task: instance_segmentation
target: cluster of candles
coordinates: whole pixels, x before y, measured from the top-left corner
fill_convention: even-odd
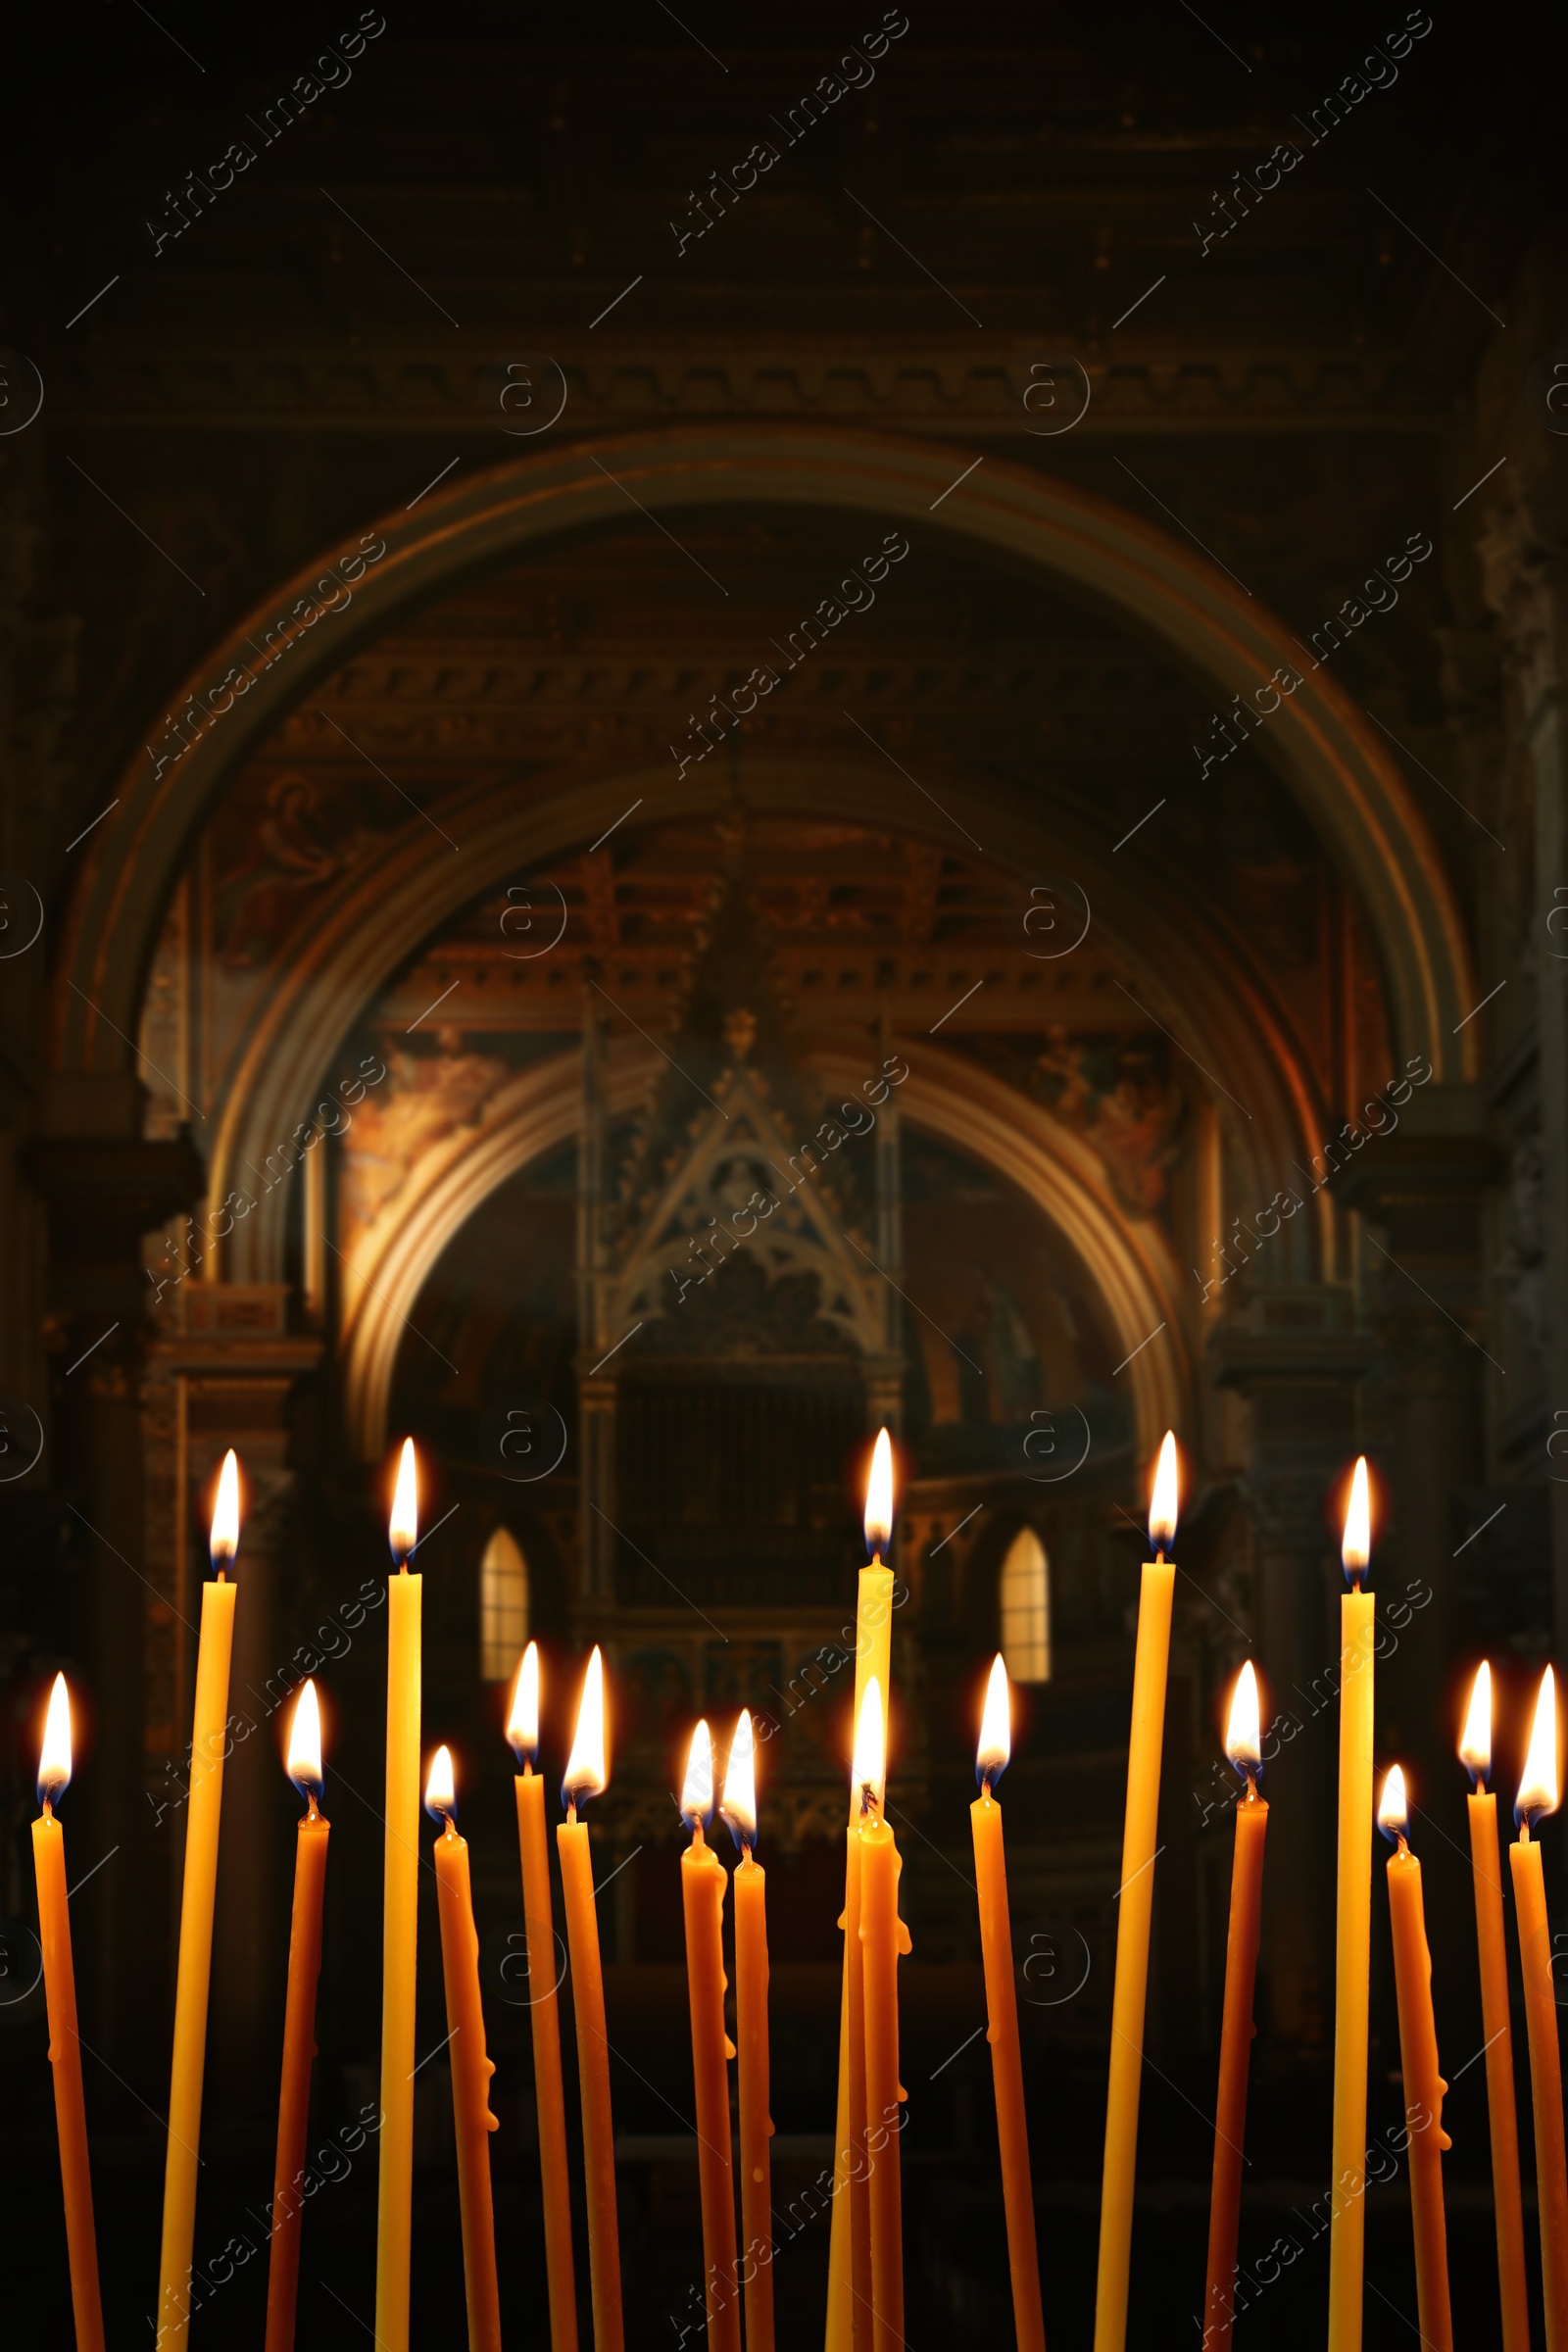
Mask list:
[[[864,1518],[870,1562],[859,1578],[826,2352],[898,2352],[904,2342],[898,1960],[910,1946],[899,1910],[900,1854],[885,1810],[893,1573],[882,1563],[893,1526],[892,1452],[884,1430],[873,1452]],[[747,2352],[773,2352],[766,1876],[758,1864],[754,1731],[744,1711],[731,1739],[720,1799],[709,1724],[694,1730],[679,1809],[691,1836],[682,1863],[708,2335],[714,2352],[741,2352],[743,2295]],[[1126,2338],[1139,2103],[1174,1571],[1178,1457],[1167,1433],[1154,1474],[1138,1619],[1103,2157],[1095,2352],[1123,2352]],[[408,1572],[417,1531],[416,1455],[404,1443],[390,1526],[382,2050],[375,2336],[385,2352],[409,2352],[420,1727],[420,1576]],[[1374,1632],[1366,1464],[1356,1463],[1345,1526],[1329,2352],[1359,2352],[1361,2337],[1371,1887]],[[188,2328],[210,1965],[239,1525],[237,1464],[230,1451],[220,1474],[199,1635],[156,2336],[161,2352]],[[606,2011],[585,1804],[608,1787],[603,1661],[596,1646],[588,1661],[556,1833],[572,1979],[595,2352],[622,2352],[623,2332]],[[423,1804],[432,1817],[470,2352],[501,2346],[489,2152],[489,2080],[466,1842],[458,1835],[452,1759],[443,1745],[428,1768]],[[1010,1693],[1000,1655],[985,1695],[971,1822],[1015,2334],[1019,2352],[1045,2350],[1001,1810],[995,1788],[1010,1755]],[[1246,1788],[1237,1806],[1202,2339],[1206,2352],[1231,2336],[1265,1831],[1257,1679],[1249,1662],[1235,1686],[1225,1745]],[[1529,2034],[1547,2352],[1568,2352],[1568,2190],[1551,1945],[1536,1823],[1558,1804],[1556,1701],[1550,1667],[1542,1681],[1510,1856]],[[266,2352],[292,2347],[327,1842],[317,1690],[305,1683],[293,1717],[286,1769],[307,1800],[298,1838],[270,2239]],[[539,1775],[539,1660],[532,1642],[520,1660],[510,1715],[527,1937],[552,2352],[577,2352],[570,2199],[543,1779]],[[1410,1851],[1403,1772],[1393,1766],[1376,1812],[1396,1850],[1388,1867],[1421,2337],[1436,2352],[1452,2352],[1441,2157],[1446,2146],[1419,1863]],[[79,2352],[101,2352],[103,2335],[61,1827],[53,1808],[71,1779],[70,1698],[56,1677],[42,1745],[34,1855],[74,2312]],[[1491,1791],[1491,1678],[1481,1665],[1459,1750],[1475,1784],[1469,1800],[1504,2352],[1529,2352],[1528,2311],[1496,1805]],[[706,1837],[717,1810],[742,1851],[733,1879],[736,2042],[726,2035],[723,1909],[730,1880]],[[740,2254],[728,2064],[738,2058]]]

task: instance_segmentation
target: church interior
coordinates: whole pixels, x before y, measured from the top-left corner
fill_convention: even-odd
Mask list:
[[[1045,2334],[1119,2352],[1096,2326],[1108,2070],[1150,1475],[1172,1429],[1182,1459],[1142,2061],[1127,2342],[1214,2341],[1203,2332],[1237,1778],[1225,1707],[1253,1660],[1269,1800],[1234,2330],[1244,2346],[1324,2341],[1336,2015],[1341,1513],[1358,1454],[1374,1494],[1378,1779],[1404,1769],[1433,1959],[1454,2340],[1517,2352],[1500,2330],[1487,2045],[1459,1721],[1490,1660],[1501,1809],[1510,1805],[1542,1671],[1568,1648],[1568,237],[1554,152],[1561,26],[1540,8],[1315,18],[1187,5],[735,13],[618,0],[592,27],[460,4],[265,19],[104,6],[34,26],[3,170],[11,183],[0,409],[0,2174],[14,2227],[8,2295],[26,2341],[85,2344],[69,2276],[32,1827],[43,1713],[63,1672],[74,1711],[74,1782],[62,1803],[98,2260],[108,2339],[177,2343],[160,2325],[177,1975],[195,1845],[193,1711],[220,1466],[238,1457],[239,1538],[193,2241],[195,2348],[263,2341],[298,1805],[284,1768],[288,1721],[314,1679],[330,1828],[310,2131],[340,2156],[304,2211],[295,2329],[268,2352],[378,2340],[389,1512],[400,1446],[418,1455],[423,1763],[450,1746],[466,1842],[495,2130],[489,2139],[500,2310],[508,2347],[560,2349],[509,1738],[519,1657],[538,1644],[540,1752],[552,1826],[587,1659],[605,1661],[611,1766],[587,1809],[607,2019],[625,2345],[703,2342],[706,2275],[681,1857],[682,1772],[699,1717],[717,1747],[749,1709],[758,1742],[758,1859],[767,1870],[777,2343],[821,2342],[829,2287],[858,1578],[871,1446],[893,1440],[887,1821],[911,1947],[898,1967],[906,2333],[875,2352],[1028,2344],[1011,2291],[969,1809],[985,1681],[1000,1650],[1013,1694],[1001,1801]],[[421,1862],[412,2129],[412,2338],[463,2342],[466,2242],[457,2165],[442,1917]],[[1367,2182],[1364,2336],[1402,2347],[1419,2328],[1409,2180]],[[1401,1980],[1376,1861],[1370,1928],[1368,2147],[1407,2111]],[[1553,2292],[1520,1963],[1508,1961],[1534,2341]],[[573,1966],[557,1962],[580,2340],[611,2350],[590,2311]],[[1556,2000],[1568,2009],[1568,1848],[1542,1827]]]

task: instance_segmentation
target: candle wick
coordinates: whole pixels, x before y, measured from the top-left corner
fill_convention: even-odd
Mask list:
[[[533,1777],[534,1769],[531,1757],[524,1756],[521,1777],[525,1779]]]
[[[577,1809],[574,1797],[568,1800],[566,1818],[568,1826],[575,1824],[577,1819]]]
[[[52,1819],[52,1796],[46,1792],[42,1799],[42,1818],[47,1821]]]
[[[318,1817],[318,1810],[317,1794],[314,1789],[307,1789],[307,1819],[314,1820]]]

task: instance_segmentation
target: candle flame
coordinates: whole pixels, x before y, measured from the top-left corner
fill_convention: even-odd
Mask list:
[[[1168,1430],[1162,1442],[1153,1478],[1149,1518],[1150,1543],[1160,1552],[1173,1541],[1178,1519],[1178,1457],[1174,1434]]]
[[[236,1554],[239,1528],[239,1494],[237,1457],[231,1447],[224,1455],[212,1516],[210,1539],[210,1555],[215,1568],[229,1566]]]
[[[286,1768],[289,1777],[305,1795],[319,1800],[323,1786],[320,1726],[318,1700],[314,1680],[307,1679],[301,1690],[291,1722]]]
[[[1233,1691],[1225,1739],[1226,1752],[1237,1772],[1255,1780],[1261,1773],[1260,1732],[1260,1707],[1255,1669],[1249,1659],[1242,1666]]]
[[[720,1812],[739,1847],[750,1853],[757,1842],[758,1817],[755,1778],[755,1734],[750,1710],[742,1710],[729,1750]]]
[[[706,1719],[700,1719],[692,1736],[680,1804],[681,1817],[693,1832],[710,1823],[714,1806],[713,1751],[710,1731]]]
[[[864,1529],[867,1550],[879,1559],[890,1544],[894,1513],[892,1449],[888,1430],[884,1426],[878,1433],[868,1473],[864,1516]]]
[[[417,1482],[416,1459],[412,1439],[405,1439],[401,1453],[395,1493],[389,1523],[388,1540],[393,1559],[401,1569],[417,1544]]]
[[[988,1790],[1001,1777],[1010,1759],[1010,1690],[1004,1659],[999,1651],[989,1677],[976,1758],[976,1778]]]
[[[506,1735],[519,1765],[536,1763],[539,1749],[539,1664],[537,1642],[529,1641],[519,1664]]]
[[[856,1734],[852,1774],[853,1788],[860,1793],[862,1812],[872,1803],[880,1804],[885,1777],[885,1738],[881,1690],[878,1677],[873,1676],[867,1679]]]
[[[1493,1717],[1491,1669],[1489,1661],[1483,1660],[1478,1669],[1459,1744],[1459,1757],[1479,1787],[1486,1782],[1491,1773]]]
[[[425,1809],[432,1819],[450,1823],[456,1809],[455,1783],[450,1749],[444,1743],[436,1749],[429,1771],[424,1798]]]
[[[1557,1727],[1554,1674],[1549,1664],[1544,1670],[1539,1691],[1528,1754],[1514,1808],[1516,1822],[1533,1825],[1544,1816],[1557,1810],[1560,1798],[1557,1747]]]
[[[1363,1454],[1356,1459],[1346,1512],[1342,1544],[1342,1558],[1346,1574],[1353,1585],[1359,1585],[1370,1560],[1370,1501],[1366,1459]]]
[[[572,1810],[590,1796],[600,1795],[608,1784],[602,1653],[597,1643],[588,1660],[573,1741],[563,1782],[563,1801]]]
[[[57,1673],[50,1694],[37,1774],[37,1791],[40,1803],[55,1803],[69,1785],[73,1769],[72,1737],[69,1691],[63,1673]]]
[[[1408,1832],[1408,1805],[1404,1775],[1401,1767],[1396,1764],[1389,1769],[1379,1802],[1377,1816],[1379,1828],[1391,1841],[1403,1841]]]

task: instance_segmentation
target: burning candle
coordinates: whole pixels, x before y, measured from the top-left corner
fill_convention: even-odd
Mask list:
[[[602,1656],[597,1644],[589,1658],[573,1743],[562,1787],[567,1819],[556,1828],[571,1964],[583,2122],[584,2160],[592,2297],[596,2352],[622,2352],[623,2334],[612,2121],[608,2063],[609,2048],[588,1827],[577,1818],[579,1806],[607,1787]]]
[[[846,1868],[845,1940],[833,2209],[830,2230],[829,2290],[825,2352],[852,2352],[856,2311],[865,2312],[869,2290],[864,2167],[855,2153],[864,2145],[865,2122],[860,2111],[864,2064],[852,2054],[852,2012],[861,1999],[862,1973],[858,1964],[858,1853],[853,1834],[858,1821],[859,1794],[852,1788]],[[858,1576],[854,1724],[858,1728],[868,1681],[875,1679],[883,1697],[885,1754],[886,1713],[891,1688],[890,1663],[894,1576],[882,1563],[890,1543],[894,1518],[893,1464],[889,1433],[884,1427],[877,1436],[868,1474],[864,1515],[865,1543],[872,1561]]]
[[[1531,2068],[1545,2326],[1547,2352],[1568,2352],[1568,2162],[1565,2158],[1563,2101],[1552,1953],[1540,1844],[1532,1834],[1542,1818],[1555,1811],[1559,1802],[1556,1706],[1553,1671],[1548,1665],[1543,1674],[1526,1763],[1514,1809],[1519,1835],[1509,1851],[1517,1913]]]
[[[577,2325],[552,1904],[544,1807],[544,1780],[535,1772],[539,1742],[539,1665],[537,1644],[530,1641],[521,1660],[506,1734],[520,1768],[514,1782],[525,1918],[530,2012],[536,2089],[552,2352],[577,2352]]]
[[[1178,1501],[1177,1454],[1173,1434],[1166,1432],[1152,1486],[1149,1533],[1157,1557],[1142,1567],[1118,1918],[1100,2233],[1094,2352],[1122,2352],[1126,2341],[1129,2275],[1149,1952],[1174,1568],[1165,1558],[1165,1545],[1174,1540]]]
[[[748,2265],[745,2291],[747,2352],[774,2352],[772,2279],[770,2075],[765,1874],[754,1857],[758,1831],[754,1732],[750,1713],[743,1710],[729,1750],[721,1811],[743,1855],[733,1880],[736,1973],[742,2230]]]
[[[855,1770],[860,1804],[860,1940],[864,1992],[865,2111],[870,2236],[871,2336],[873,2352],[903,2352],[905,2339],[902,2225],[901,2102],[906,2097],[899,2080],[898,1958],[910,1949],[909,1936],[898,1913],[898,1883],[902,1866],[893,1833],[882,1818],[882,1792],[885,1781],[884,1709],[879,1683],[874,1676],[867,1681],[856,1742]]]
[[[291,2352],[294,2345],[303,2204],[302,2186],[308,2127],[318,1986],[322,1945],[322,1911],[329,1824],[318,1810],[323,1784],[318,1703],[314,1681],[306,1680],[294,1711],[288,1746],[287,1773],[307,1801],[298,1828],[272,2205],[265,2352]]]
[[[1492,1686],[1490,1665],[1484,1660],[1478,1670],[1458,1751],[1472,1778],[1473,1792],[1467,1797],[1480,1970],[1503,2352],[1531,2352],[1512,2043],[1495,1794],[1486,1788],[1492,1762]]]
[[[386,2352],[408,2352],[411,2250],[419,1811],[422,1577],[406,1569],[417,1541],[416,1464],[412,1440],[404,1441],[389,1526],[389,1547],[398,1571],[389,1582],[383,1941],[383,2008],[380,2093],[381,2116],[378,2184],[375,2335]]]
[[[1396,1764],[1387,1776],[1378,1810],[1378,1826],[1396,1846],[1387,1868],[1406,2125],[1420,2337],[1435,2352],[1453,2352],[1441,2156],[1451,2144],[1442,2126],[1442,2101],[1447,2085],[1441,2077],[1431,1990],[1431,1957],[1426,1934],[1420,1864],[1407,1847],[1408,1811],[1403,1771]]]
[[[721,1862],[706,1841],[705,1829],[711,1822],[714,1798],[711,1739],[706,1719],[694,1731],[681,1796],[681,1815],[692,1836],[681,1869],[696,2109],[708,2339],[714,2352],[741,2352],[727,2060],[735,2054],[724,2030],[725,1978],[722,1947],[722,1914],[727,1882]]]
[[[1255,2034],[1253,2013],[1265,1837],[1269,1809],[1256,1790],[1261,1772],[1259,1701],[1255,1671],[1250,1660],[1242,1666],[1232,1698],[1225,1743],[1230,1760],[1245,1783],[1245,1798],[1237,1805],[1216,2116],[1202,2344],[1205,2350],[1227,2344],[1233,2327],[1240,2198],[1251,2041]]]
[[[42,1810],[32,1829],[41,1946],[66,2226],[76,2352],[105,2352],[62,1827],[53,1811],[72,1778],[72,1739],[69,1693],[63,1674],[57,1674],[51,1690],[37,1775],[37,1791]]]
[[[497,2120],[488,2110],[488,2088],[496,2068],[487,2056],[478,1969],[479,1944],[473,1919],[467,1843],[457,1834],[455,1786],[450,1750],[438,1746],[426,1782],[425,1810],[443,1828],[434,1847],[458,2165],[465,2281],[469,2352],[502,2352],[488,2134],[497,2130]]]
[[[1328,2352],[1360,2352],[1362,2338],[1374,1703],[1374,1597],[1362,1588],[1370,1556],[1370,1512],[1365,1456],[1356,1461],[1345,1522],[1342,1556],[1349,1589],[1342,1597],[1342,1633],[1332,2199]]]
[[[237,1548],[239,1510],[237,1461],[230,1448],[221,1467],[209,1543],[215,1577],[204,1583],[198,1645],[161,2243],[157,2346],[161,2352],[187,2329],[210,1975],[235,1590],[225,1575]]]
[[[990,1676],[975,1764],[981,1794],[970,1806],[994,2087],[1017,2352],[1043,2352],[1045,2343],[1002,1816],[993,1791],[1010,1758],[1009,1686],[1004,1661],[999,1653]]]

